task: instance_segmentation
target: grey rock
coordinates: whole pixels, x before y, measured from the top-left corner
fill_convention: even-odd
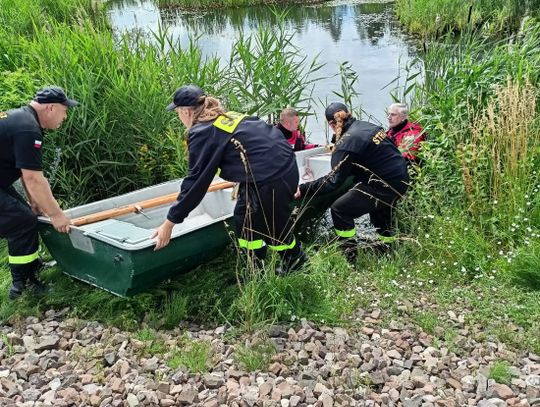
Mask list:
[[[505,401],[498,398],[492,398],[487,401],[498,407],[507,407],[507,403]]]
[[[55,349],[57,346],[59,342],[60,338],[56,335],[45,335],[40,337],[39,343],[37,343],[34,347],[34,351],[38,353],[43,352],[41,351]]]
[[[273,386],[271,383],[267,382],[263,383],[259,386],[259,392],[260,396],[265,396],[270,394],[273,388]]]
[[[301,397],[297,395],[294,395],[289,399],[290,403],[290,407],[297,407],[299,404],[301,400]]]
[[[148,359],[144,362],[142,366],[143,370],[144,370],[148,372],[154,372],[158,369],[159,365],[159,359],[158,361],[157,357],[153,357],[149,359]]]
[[[197,390],[190,386],[186,386],[182,391],[177,397],[177,400],[182,403],[190,405],[193,403],[198,394]]]
[[[160,382],[158,385],[156,390],[167,395],[170,391],[170,384],[167,382]]]
[[[211,389],[216,389],[218,388],[225,383],[224,376],[223,378],[223,373],[219,374],[215,373],[211,373],[209,374],[205,374],[203,377],[203,381],[206,386]]]
[[[307,365],[309,361],[309,356],[307,352],[306,351],[302,349],[298,354],[298,362],[303,365]]]
[[[39,399],[41,395],[41,393],[40,391],[36,389],[30,388],[31,389],[24,390],[21,394],[25,401],[35,401]]]
[[[56,391],[54,390],[50,390],[42,394],[40,400],[46,405],[53,405],[56,399]]]
[[[333,407],[334,403],[333,397],[330,394],[324,393],[319,397],[319,401],[323,402],[322,403],[322,407]]]
[[[31,336],[23,336],[22,339],[24,346],[25,347],[27,351],[32,352],[34,351],[37,344],[33,337]]]
[[[136,395],[132,393],[129,393],[127,396],[126,400],[129,406],[130,407],[134,407],[139,406],[139,401]]]
[[[497,407],[496,405],[487,400],[483,399],[478,402],[477,407]]]
[[[402,357],[401,353],[396,350],[393,349],[388,352],[387,351],[387,356],[393,359],[402,359]]]
[[[104,355],[104,360],[107,366],[113,366],[117,359],[117,355],[116,352],[109,352]]]
[[[497,398],[505,400],[510,398],[514,396],[512,389],[506,385],[496,383],[495,385],[489,386],[486,392],[486,398],[490,399],[493,398]]]
[[[477,398],[483,398],[486,394],[488,386],[488,381],[487,377],[482,374],[478,374],[476,377],[476,383],[477,385],[476,390],[476,394]]]
[[[268,336],[271,338],[288,338],[288,327],[285,325],[273,325],[268,328]]]

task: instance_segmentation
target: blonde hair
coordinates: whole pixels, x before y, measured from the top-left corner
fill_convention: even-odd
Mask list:
[[[352,117],[351,113],[340,110],[334,114],[335,130],[335,138],[336,144],[338,140],[339,141],[342,136],[344,123],[350,118]]]
[[[194,125],[198,123],[210,121],[215,119],[221,115],[224,115],[226,112],[222,106],[220,101],[214,97],[208,96],[201,96],[199,100],[200,105],[193,107],[194,115],[192,124]]]

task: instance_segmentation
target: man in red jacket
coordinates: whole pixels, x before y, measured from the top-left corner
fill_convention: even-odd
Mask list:
[[[280,121],[276,126],[283,134],[295,152],[298,151],[318,147],[318,144],[306,144],[305,137],[299,129],[299,116],[297,110],[290,108],[285,108],[280,114]]]
[[[397,103],[389,105],[387,118],[388,120],[389,128],[387,134],[397,147],[402,154],[403,157],[407,159],[409,163],[419,164],[420,160],[418,154],[421,144],[425,139],[424,131],[418,123],[413,123],[408,120],[408,109],[405,104]]]

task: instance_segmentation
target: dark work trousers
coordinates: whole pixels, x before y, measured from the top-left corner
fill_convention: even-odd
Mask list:
[[[394,204],[407,189],[407,185],[392,188],[379,182],[375,183],[359,183],[355,185],[347,192],[335,201],[331,206],[331,213],[334,226],[336,233],[340,238],[349,239],[353,239],[356,233],[354,219],[369,213],[370,219],[378,234],[385,236],[392,236],[392,212]]]
[[[7,239],[8,245],[9,262],[14,282],[18,279],[25,280],[27,276],[34,273],[39,267],[38,246],[37,216],[33,213],[30,207],[16,191],[12,186],[6,189],[0,188],[0,237]]]
[[[290,206],[297,188],[299,180],[299,174],[296,164],[280,178],[263,184],[247,183],[240,183],[237,203],[234,210],[235,223],[239,246],[244,249],[251,250],[257,259],[261,260],[265,258],[267,248],[278,252],[283,259],[296,258],[301,252],[299,243],[295,239],[293,233],[293,226],[292,211]]]

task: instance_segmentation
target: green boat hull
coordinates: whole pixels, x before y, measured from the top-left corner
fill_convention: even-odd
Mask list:
[[[147,290],[156,284],[169,278],[173,278],[180,273],[190,270],[217,257],[231,241],[224,222],[218,222],[172,240],[168,246],[156,252],[151,246],[137,251],[120,249],[103,242],[82,236],[76,239],[88,239],[85,243],[81,240],[74,245],[72,239],[69,235],[58,233],[50,224],[40,224],[41,238],[51,254],[60,266],[63,272],[70,276],[120,296],[130,296]]]
[[[134,213],[82,226],[73,227],[69,235],[56,232],[47,218],[40,218],[40,232],[43,242],[65,274],[120,296],[130,296],[147,290],[156,284],[214,259],[232,242],[227,224],[232,221],[234,202],[231,198],[232,187],[207,194],[199,206],[193,210],[182,224],[175,225],[169,245],[158,251],[154,251],[155,242],[150,236],[166,217],[169,204],[147,210],[143,213]],[[128,205],[137,205],[142,201],[178,192],[178,181],[173,181],[70,209],[66,212],[72,219]],[[329,171],[329,156],[325,155],[323,149],[297,153],[297,162],[302,174],[308,174],[312,178],[321,176]],[[342,191],[337,191],[333,194],[315,199],[301,211],[300,223],[321,215]]]

